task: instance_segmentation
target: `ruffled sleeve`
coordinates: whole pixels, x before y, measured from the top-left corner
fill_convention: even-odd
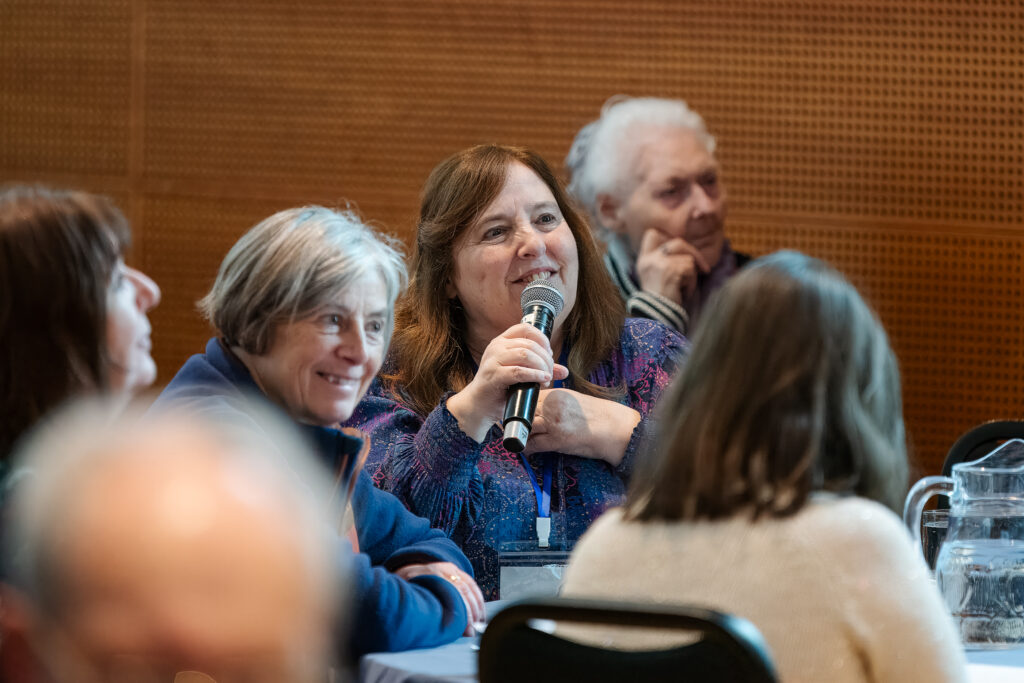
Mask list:
[[[394,494],[413,512],[428,519],[433,527],[440,529],[460,544],[475,523],[483,501],[483,486],[478,466],[482,453],[482,446],[462,431],[453,415],[446,408],[447,394],[425,419],[385,393],[376,382],[347,425],[357,427],[370,436],[371,448],[366,467],[377,486]]]

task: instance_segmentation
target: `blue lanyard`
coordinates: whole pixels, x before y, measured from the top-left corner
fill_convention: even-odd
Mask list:
[[[544,548],[549,547],[550,523],[550,501],[552,488],[553,470],[553,456],[549,455],[544,458],[542,478],[542,484],[538,485],[536,477],[531,466],[524,453],[520,453],[520,460],[529,478],[535,493],[537,503],[538,515],[536,519],[536,525],[538,537],[538,546]],[[569,349],[567,339],[564,344],[557,364],[566,365]],[[564,380],[555,380],[551,383],[553,388],[564,388]],[[478,368],[475,362],[471,361],[475,372]]]
[[[542,484],[538,485],[537,479],[531,466],[524,453],[520,453],[520,460],[529,478],[536,497],[538,514],[536,519],[539,547],[549,547],[550,523],[550,503],[553,473],[553,455],[544,456]],[[567,360],[568,350],[567,342],[563,347],[558,363],[564,366]],[[552,384],[552,388],[562,388],[564,384],[563,380],[555,380]]]
[[[539,548],[548,548],[551,529],[550,500],[552,487],[553,463],[554,454],[548,454],[544,456],[542,485],[538,485],[536,477],[531,466],[524,453],[520,453],[520,460],[529,478],[536,497],[538,514],[535,520],[535,526]],[[552,385],[560,388],[562,383],[558,381]]]
[[[524,453],[520,453],[520,459],[533,487],[537,502],[538,516],[542,518],[550,518],[550,497],[551,493],[553,472],[552,457],[545,457],[543,468],[543,478],[542,485],[538,485],[537,479],[531,466]]]

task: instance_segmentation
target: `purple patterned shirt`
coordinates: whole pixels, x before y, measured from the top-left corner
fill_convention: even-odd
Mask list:
[[[424,517],[458,543],[474,565],[475,574],[487,600],[498,598],[499,550],[524,542],[535,542],[538,506],[534,488],[519,455],[504,450],[501,429],[495,425],[482,445],[463,433],[445,405],[447,397],[425,418],[399,403],[375,381],[347,425],[358,427],[369,435],[372,446],[366,466],[376,485],[396,495],[413,512]],[[553,470],[551,496],[551,547],[569,549],[601,512],[622,502],[636,456],[642,458],[652,431],[649,416],[658,397],[674,375],[687,350],[687,340],[665,326],[652,320],[626,319],[619,345],[608,359],[598,364],[588,379],[599,386],[625,388],[621,402],[640,412],[642,419],[632,435],[621,463],[616,468],[603,461],[559,453],[535,453],[527,456],[539,484],[542,480],[545,460],[551,460]]]

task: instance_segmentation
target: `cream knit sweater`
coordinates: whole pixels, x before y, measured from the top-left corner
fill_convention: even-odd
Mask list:
[[[574,597],[597,597],[661,603],[681,603],[708,607],[745,617],[759,628],[770,646],[782,683],[935,683],[966,680],[965,658],[952,622],[920,553],[899,519],[886,508],[864,499],[818,496],[792,518],[754,522],[738,517],[715,522],[677,523],[626,523],[618,508],[603,515],[578,543],[567,570],[562,595]]]

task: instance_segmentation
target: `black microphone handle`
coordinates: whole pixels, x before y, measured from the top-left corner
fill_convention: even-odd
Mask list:
[[[532,426],[539,394],[539,383],[518,383],[510,387],[502,423],[507,428],[509,424],[517,425],[514,435],[507,431],[502,443],[510,452],[520,452],[525,448],[525,444]]]
[[[510,386],[502,423],[504,432],[503,445],[508,451],[517,453],[524,450],[533,422],[540,389],[538,383],[520,383]],[[527,322],[540,330],[550,339],[554,318],[553,312],[546,305],[534,304],[524,311],[523,322]]]

